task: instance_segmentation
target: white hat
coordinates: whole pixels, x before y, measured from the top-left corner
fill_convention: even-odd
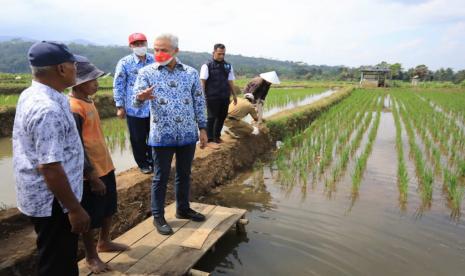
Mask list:
[[[280,84],[280,81],[275,71],[270,71],[272,72],[268,72],[260,74],[259,76],[268,82],[272,83],[273,84]]]

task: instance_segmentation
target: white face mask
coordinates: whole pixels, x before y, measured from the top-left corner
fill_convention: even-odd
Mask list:
[[[169,64],[173,59],[175,57],[171,57],[171,58],[163,62],[156,62],[161,66],[165,66]]]
[[[135,55],[136,54],[138,56],[145,56],[147,52],[147,47],[145,46],[141,47],[136,47],[132,48]]]

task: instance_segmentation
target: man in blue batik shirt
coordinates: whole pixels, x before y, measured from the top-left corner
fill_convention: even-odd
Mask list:
[[[173,155],[176,154],[176,166],[175,189],[177,206],[176,217],[183,219],[190,219],[194,221],[202,221],[206,218],[201,214],[191,209],[189,205],[189,196],[191,168],[197,142],[200,137],[200,147],[204,148],[208,141],[206,130],[207,124],[205,100],[197,71],[193,68],[182,63],[175,56],[178,52],[178,38],[170,34],[165,34],[157,37],[154,46],[156,63],[148,66],[140,70],[134,88],[135,94],[134,105],[139,106],[146,103],[150,103],[151,122],[148,144],[153,148],[154,175],[152,185],[152,213],[154,217],[154,223],[159,233],[166,235],[173,234],[172,230],[164,218],[164,209],[166,190],[170,172]]]
[[[139,71],[143,67],[154,62],[154,58],[152,54],[147,54],[147,40],[145,35],[140,33],[134,33],[129,36],[129,45],[134,53],[122,58],[118,63],[116,67],[114,79],[114,98],[117,109],[117,116],[123,120],[126,116],[130,137],[131,145],[135,161],[142,172],[147,174],[152,172],[152,160],[151,149],[147,144],[150,127],[150,117],[149,104],[146,103],[137,108],[132,105],[132,100],[134,96],[133,89],[134,84]]]

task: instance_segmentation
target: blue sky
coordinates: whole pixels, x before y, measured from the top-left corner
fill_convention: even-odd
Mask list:
[[[222,0],[132,1],[82,0],[78,1],[54,0],[0,0],[0,36],[16,36],[41,39],[69,41],[75,39],[83,39],[104,45],[110,44],[125,45],[129,32],[146,32],[151,44],[155,35],[165,32],[171,32],[180,36],[180,50],[209,52],[215,42],[224,42],[229,53],[286,60],[302,61],[313,64],[358,66],[382,61],[402,63],[405,69],[419,64],[427,64],[430,68],[451,67],[455,69],[465,69],[465,1],[461,0],[370,0],[317,0],[272,0],[262,1],[240,0],[230,1]]]

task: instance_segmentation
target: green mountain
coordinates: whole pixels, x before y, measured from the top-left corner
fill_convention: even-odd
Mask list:
[[[236,75],[241,76],[251,77],[255,76],[259,73],[273,70],[277,71],[279,75],[285,78],[315,78],[316,76],[335,75],[340,72],[340,66],[324,66],[309,65],[299,62],[285,61],[281,61],[263,58],[246,57],[241,55],[227,55],[227,61],[233,64]],[[122,57],[130,53],[129,48],[122,46],[102,46],[87,44],[87,45],[72,43],[67,44],[73,52],[87,57],[100,68],[107,72],[113,72],[117,62]],[[26,73],[30,72],[26,55],[29,48],[34,42],[19,39],[0,42],[0,72],[9,73]],[[201,53],[184,51],[179,53],[179,58],[185,63],[195,68],[200,69],[201,65],[211,57],[211,53]]]

